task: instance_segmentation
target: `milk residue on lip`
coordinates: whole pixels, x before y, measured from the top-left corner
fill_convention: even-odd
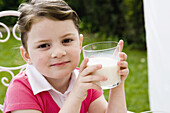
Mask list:
[[[101,86],[110,86],[114,85],[118,83],[120,83],[120,75],[118,74],[118,70],[120,69],[118,65],[117,67],[117,62],[119,61],[113,58],[105,57],[96,57],[92,58],[89,58],[89,62],[88,62],[87,66],[91,65],[100,64],[102,65],[102,69],[98,70],[91,74],[100,75],[102,75],[107,77],[108,79],[107,81],[103,81],[97,82],[96,83]]]

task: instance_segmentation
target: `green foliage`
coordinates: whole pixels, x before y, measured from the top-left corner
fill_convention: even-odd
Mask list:
[[[129,75],[126,81],[125,87],[128,110],[138,112],[145,111],[149,111],[149,105],[148,88],[148,79],[147,62],[147,56],[146,51],[132,50],[126,47],[124,51],[127,53],[128,57],[127,62],[128,60],[129,66]]]
[[[70,0],[66,0],[71,6],[74,10],[76,10],[81,19],[83,23],[83,24],[80,25],[80,28],[89,32],[95,33],[99,32],[101,38],[103,34],[107,37],[119,37],[119,39],[122,39],[133,48],[142,49],[146,49],[146,45],[144,25],[143,12],[143,0],[121,0],[123,1],[117,0]]]
[[[18,10],[18,7],[21,3],[27,1],[25,0],[0,0],[0,11],[12,10],[16,10],[14,11]],[[2,17],[4,18],[0,18],[0,22],[4,23],[7,22],[6,25],[14,25],[16,23],[17,19],[16,17],[11,17],[13,18],[9,17]]]
[[[25,64],[25,62],[22,58],[20,54],[20,50],[19,48],[21,44],[21,42],[16,40],[17,39],[13,39],[15,38],[11,36],[9,40],[8,41],[4,43],[0,43],[0,66],[8,67],[12,67],[19,66],[23,64]],[[0,104],[1,104],[5,101],[3,100],[4,98],[6,93],[5,93],[7,89],[8,88],[4,86],[1,81],[3,77],[7,77],[8,79],[9,80],[4,82],[9,83],[12,78],[12,76],[7,72],[5,72],[1,71],[0,74]],[[16,74],[20,71],[18,70],[14,71],[12,71]],[[3,40],[6,36],[7,35],[3,33]]]
[[[0,9],[1,11],[8,10],[17,10],[19,5],[20,5],[20,3],[27,1],[25,0],[0,0]]]

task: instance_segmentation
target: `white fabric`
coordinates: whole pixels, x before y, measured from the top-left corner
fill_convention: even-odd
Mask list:
[[[61,108],[64,103],[65,100],[68,95],[72,89],[76,81],[76,79],[78,75],[79,71],[78,73],[78,70],[75,69],[72,74],[68,89],[67,90],[63,95],[61,92],[60,92],[54,89],[41,73],[39,73],[33,65],[27,65],[26,70],[26,75],[28,76],[28,80],[30,84],[34,94],[35,96],[38,93],[45,91],[49,91],[50,94],[59,107]]]
[[[144,8],[145,24],[147,43],[148,58],[149,86],[149,91],[150,107],[152,111],[165,111],[170,112],[170,0],[143,0],[144,2]]]

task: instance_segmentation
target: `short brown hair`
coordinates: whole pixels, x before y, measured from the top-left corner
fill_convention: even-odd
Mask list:
[[[80,20],[76,12],[69,6],[68,5],[65,1],[61,0],[32,0],[32,1],[28,3],[24,3],[19,6],[19,10],[17,11],[21,12],[20,16],[19,16],[17,24],[21,34],[21,38],[22,44],[25,49],[27,49],[27,44],[26,44],[28,37],[27,35],[30,30],[33,23],[37,20],[44,17],[51,19],[58,20],[65,20],[69,19],[73,20],[74,24],[78,31],[79,31],[79,26]]]

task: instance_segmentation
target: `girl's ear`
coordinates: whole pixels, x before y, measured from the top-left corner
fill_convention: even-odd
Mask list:
[[[82,49],[83,39],[83,34],[80,34],[80,49]]]
[[[20,48],[21,55],[24,60],[29,64],[32,65],[32,63],[28,53],[24,47],[22,45]]]

